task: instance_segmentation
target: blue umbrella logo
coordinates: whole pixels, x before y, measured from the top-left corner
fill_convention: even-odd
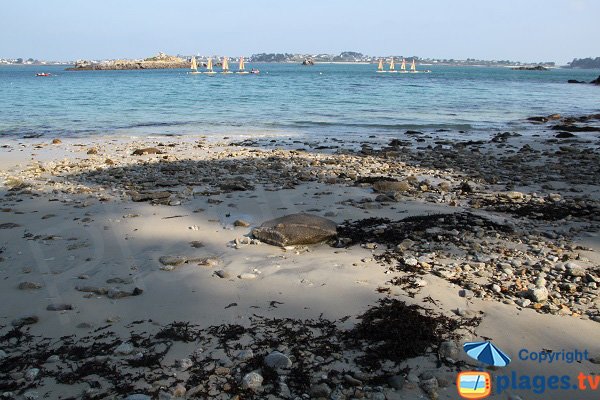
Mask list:
[[[463,345],[465,352],[472,358],[482,363],[494,366],[501,367],[507,366],[511,360],[505,353],[489,341],[485,341],[481,342],[468,342]]]

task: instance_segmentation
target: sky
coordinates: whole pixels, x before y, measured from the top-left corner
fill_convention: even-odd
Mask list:
[[[0,58],[34,58],[52,60],[137,58],[147,57],[162,51],[168,54],[249,55],[256,53],[338,53],[344,51],[356,51],[375,56],[398,55],[451,59],[464,59],[468,58],[522,61],[526,62],[553,61],[563,64],[575,58],[600,57],[600,24],[596,21],[600,11],[600,0],[300,0],[102,0],[94,1],[72,0],[0,0]]]

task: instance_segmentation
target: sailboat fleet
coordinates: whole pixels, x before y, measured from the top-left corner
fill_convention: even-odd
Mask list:
[[[396,70],[395,67],[394,58],[392,57],[389,63],[389,69],[387,70],[384,69],[384,60],[382,59],[379,60],[377,72],[380,73],[430,73],[430,70],[418,71],[416,68],[416,64],[415,59],[412,60],[409,71],[407,71],[406,66],[406,60],[403,58],[401,63],[400,70]]]
[[[222,66],[221,71],[217,72],[213,70],[213,61],[210,57],[207,62],[205,71],[198,71],[198,65],[195,57],[191,57],[190,74],[199,74],[214,75],[218,73],[223,74],[257,74],[261,71],[253,68],[250,72],[245,70],[245,62],[244,57],[240,57],[239,62],[238,70],[234,72],[229,70],[229,61],[227,57],[223,57],[221,64]]]

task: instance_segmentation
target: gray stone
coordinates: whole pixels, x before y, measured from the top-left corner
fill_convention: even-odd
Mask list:
[[[39,375],[40,369],[36,368],[32,368],[28,370],[27,370],[25,374],[25,379],[29,381],[32,381]]]
[[[245,389],[257,390],[261,388],[262,386],[263,378],[259,373],[255,372],[250,372],[243,377],[242,382],[242,387]]]
[[[57,304],[51,304],[47,306],[47,310],[50,311],[58,311],[73,310],[73,306],[70,304],[64,304],[61,303]]]
[[[549,293],[546,287],[536,287],[530,290],[529,289],[528,294],[531,300],[540,303],[542,303],[548,300],[548,297]]]
[[[455,360],[457,359],[460,353],[460,351],[458,345],[453,341],[445,341],[440,344],[438,351],[438,355],[439,353],[440,357]]]
[[[304,245],[313,244],[325,241],[334,237],[337,235],[337,227],[336,223],[330,220],[319,216],[302,213],[289,215],[264,222],[261,226],[252,230],[252,235],[256,238],[264,242],[272,245],[284,247],[291,245]]]
[[[30,290],[39,289],[43,287],[42,284],[36,282],[32,282],[26,281],[25,282],[21,282],[18,286],[18,289],[23,290]]]
[[[235,357],[239,360],[243,361],[247,361],[253,358],[254,357],[254,353],[252,349],[239,350]]]
[[[314,398],[324,397],[326,398],[330,396],[331,392],[331,390],[328,385],[324,383],[322,383],[315,385],[311,386],[310,391],[310,395]]]
[[[420,387],[427,393],[431,395],[436,392],[439,387],[439,385],[437,379],[438,378],[432,377],[428,379],[422,379],[420,382]]]
[[[292,366],[292,362],[289,357],[282,353],[277,351],[275,351],[265,356],[264,361],[265,365],[269,367],[274,369],[285,368],[289,368]]]
[[[569,262],[565,265],[568,271],[570,276],[579,277],[584,277],[586,274],[586,269],[583,267],[571,262]]]
[[[30,315],[32,316],[27,316],[16,319],[11,322],[12,325],[15,326],[19,327],[25,325],[31,325],[36,323],[39,322],[39,317],[38,317],[34,315]]]
[[[162,256],[159,258],[159,262],[164,265],[171,266],[178,266],[187,262],[188,260],[186,257],[182,256]]]
[[[239,219],[235,221],[234,221],[233,225],[236,227],[249,227],[250,225],[250,223],[244,220]]]
[[[396,376],[391,376],[388,380],[388,385],[393,388],[399,390],[403,388],[405,380],[403,376],[399,375],[394,375]]]
[[[127,355],[131,354],[134,350],[134,346],[127,342],[125,342],[121,344],[115,349],[115,353],[121,355]]]

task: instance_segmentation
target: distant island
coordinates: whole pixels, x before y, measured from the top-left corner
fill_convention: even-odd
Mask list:
[[[594,69],[596,69],[600,68],[600,57],[595,57],[597,58],[587,58],[579,59],[575,58],[573,61],[568,64],[568,68]]]
[[[175,56],[170,56],[160,52],[156,56],[140,60],[113,60],[100,62],[82,61],[77,61],[74,67],[67,68],[68,71],[95,70],[124,70],[147,69],[165,69],[188,68],[190,67],[190,62],[183,58]]]

